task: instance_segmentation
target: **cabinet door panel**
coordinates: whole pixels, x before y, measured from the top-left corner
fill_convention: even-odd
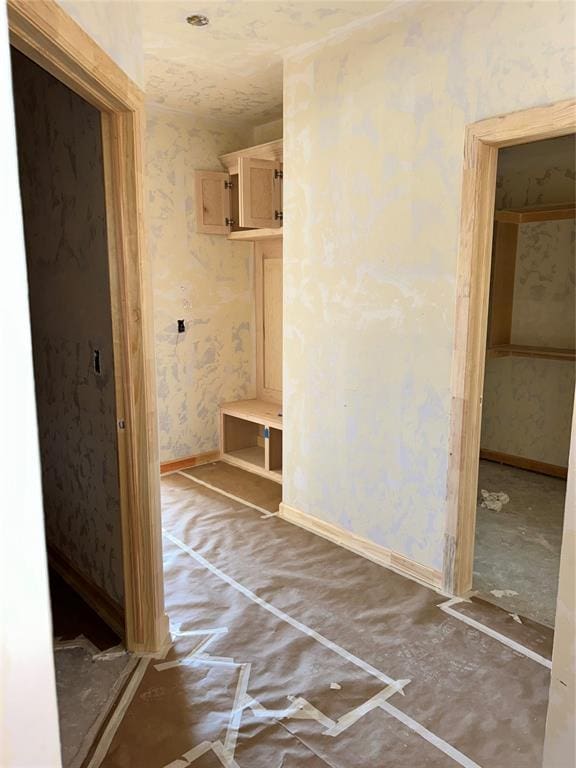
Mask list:
[[[196,231],[200,233],[228,235],[230,228],[226,221],[230,218],[230,195],[228,186],[229,180],[228,174],[224,172],[196,171],[195,176],[196,210]]]
[[[256,311],[257,329],[257,393],[259,398],[280,403],[282,399],[282,359],[283,355],[282,334],[283,291],[282,274],[282,238],[266,241],[255,242]]]
[[[276,162],[243,157],[239,159],[240,226],[247,228],[277,228],[282,225],[280,203],[280,179],[276,177],[280,165]]]

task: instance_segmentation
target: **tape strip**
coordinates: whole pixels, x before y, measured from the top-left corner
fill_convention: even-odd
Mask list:
[[[464,614],[460,613],[452,608],[453,605],[468,601],[463,598],[456,597],[438,605],[440,609],[449,615],[461,621],[507,646],[511,649],[550,669],[552,668],[552,661],[546,658],[500,633]]]
[[[391,715],[396,719],[430,743],[464,768],[481,768],[478,764],[469,758],[464,754],[413,719],[400,710],[393,706],[387,700],[378,704],[379,708]]]
[[[402,691],[403,687],[408,684],[411,680],[399,680],[397,686],[389,686],[376,694],[370,699],[341,717],[325,733],[325,735],[336,737],[360,719],[366,714],[379,706],[383,702],[399,691]]]
[[[264,508],[254,504],[233,494],[229,493],[206,482],[190,475],[183,471],[178,471],[179,474],[194,482],[222,495],[246,506],[261,512],[263,517],[268,518],[277,516],[278,514]]]
[[[190,547],[164,529],[163,534],[170,541],[208,570],[246,597],[278,618],[304,634],[312,638],[322,645],[372,676],[389,685],[396,684],[395,680],[306,625],[259,597],[253,592],[239,583],[219,569]]]
[[[111,744],[115,734],[140,684],[150,662],[150,658],[142,658],[138,663],[133,675],[124,692],[112,716],[109,721],[99,742],[86,768],[97,768],[104,758]]]
[[[241,665],[234,701],[224,743],[224,752],[231,760],[234,756],[243,709],[240,705],[246,696],[251,669],[251,663],[246,663]]]

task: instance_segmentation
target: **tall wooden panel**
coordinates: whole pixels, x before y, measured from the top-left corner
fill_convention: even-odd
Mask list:
[[[282,295],[282,238],[255,242],[255,280],[257,339],[257,392],[259,398],[279,403],[282,401],[282,310],[283,306]]]

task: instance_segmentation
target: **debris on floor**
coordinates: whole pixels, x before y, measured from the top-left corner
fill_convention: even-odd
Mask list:
[[[490,591],[490,594],[498,598],[507,597],[517,596],[519,592],[509,589],[495,589]]]
[[[503,505],[507,504],[510,500],[509,496],[504,492],[492,492],[482,489],[481,491],[482,501],[480,506],[499,513],[502,509]]]

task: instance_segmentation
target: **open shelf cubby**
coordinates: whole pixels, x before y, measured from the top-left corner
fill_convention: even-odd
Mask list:
[[[259,400],[247,400],[221,405],[221,460],[278,482],[282,481],[282,423],[281,406],[270,402]]]

